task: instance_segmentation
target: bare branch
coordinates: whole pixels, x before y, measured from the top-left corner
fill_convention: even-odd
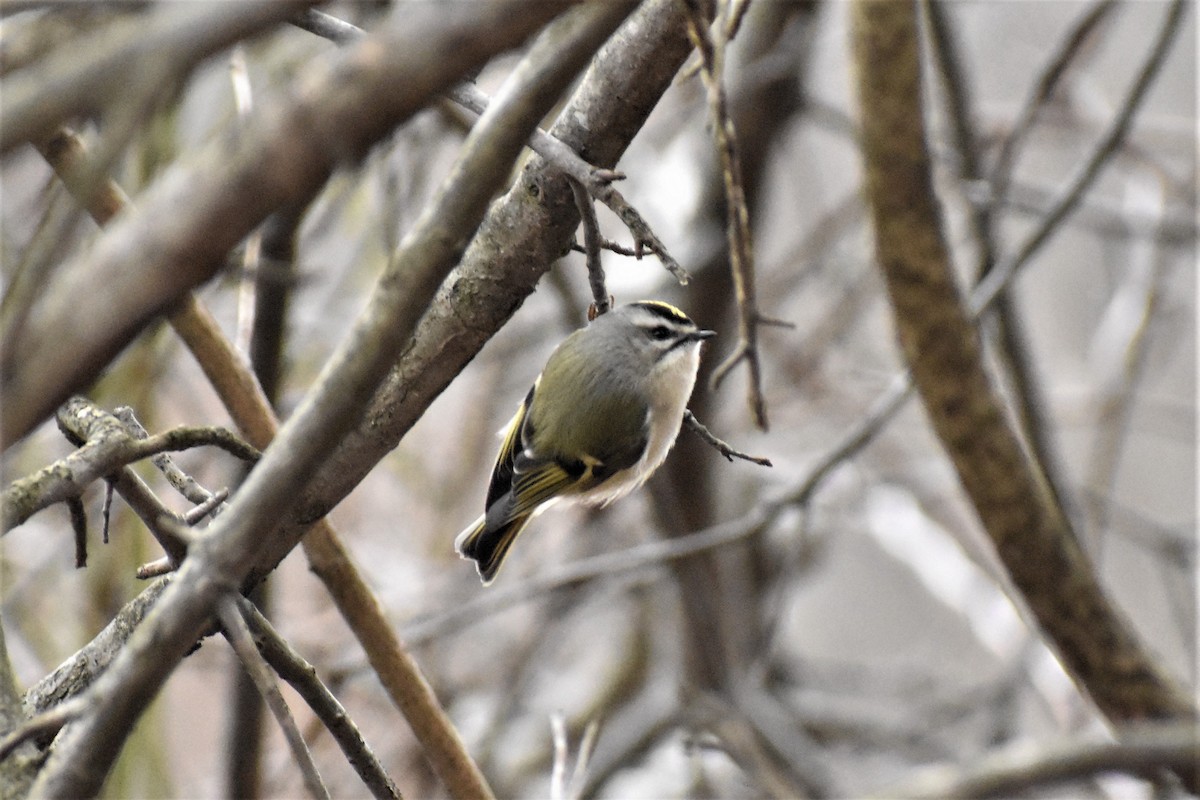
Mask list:
[[[64,733],[64,739],[34,786],[49,796],[94,792],[118,750],[123,734],[196,637],[213,606],[231,582],[236,587],[252,576],[251,552],[270,550],[260,540],[295,502],[294,494],[359,417],[362,406],[396,353],[404,347],[446,273],[458,259],[498,183],[506,177],[513,157],[538,119],[592,51],[578,45],[607,25],[609,32],[629,10],[626,6],[602,5],[567,22],[576,26],[574,48],[556,42],[539,51],[539,42],[511,77],[508,89],[469,135],[457,168],[404,243],[380,283],[370,305],[306,402],[282,429],[225,514],[216,520],[209,535],[194,548],[157,614],[147,620],[114,665],[90,690],[94,704],[89,714]],[[470,24],[443,9],[432,10],[441,31],[456,21],[463,26],[454,45],[461,54],[468,34],[486,29],[491,48],[510,44],[560,10],[558,5],[523,6],[521,15],[504,3],[465,11]],[[423,37],[407,45],[422,52],[437,46],[436,37],[412,24],[412,9],[406,15],[406,32]],[[276,542],[286,553],[298,536]],[[373,50],[373,62],[388,60]],[[150,648],[157,654],[151,659],[142,654]]]
[[[608,312],[610,308],[610,298],[605,281],[605,275],[601,259],[601,240],[599,225],[591,199],[583,185],[578,181],[571,178],[570,183],[579,212],[584,233],[584,248],[590,288],[592,292],[593,302],[588,315],[589,320]]]
[[[640,259],[645,250],[654,253],[682,286],[690,281],[688,273],[669,253],[667,249],[642,216],[612,185],[615,180],[624,179],[624,175],[613,170],[595,167],[580,157],[574,149],[557,137],[535,127],[527,146],[552,165],[585,189],[593,198],[609,207],[631,232],[634,242],[632,250],[626,251],[613,244],[608,249]],[[360,28],[323,12],[310,9],[292,22],[312,33],[342,44],[352,41],[365,33]],[[472,83],[465,83],[448,90],[447,95],[453,102],[481,116],[491,101],[484,92]]]
[[[967,767],[935,767],[920,771],[911,778],[885,788],[879,797],[896,798],[983,798],[1016,796],[1070,780],[1085,779],[1113,772],[1134,775],[1156,782],[1162,779],[1164,770],[1193,775],[1197,770],[1200,743],[1194,723],[1146,724],[1120,728],[1115,731],[1116,741],[1097,741],[1091,736],[1056,742],[1018,745],[990,753]]]
[[[290,646],[265,617],[248,599],[238,596],[237,601],[239,610],[253,634],[255,642],[263,657],[275,670],[279,676],[293,686],[326,727],[373,796],[381,800],[401,797],[399,792],[363,738],[360,732],[341,704],[317,676],[315,668]]]
[[[713,134],[720,162],[725,193],[727,237],[731,269],[739,312],[738,343],[733,353],[711,373],[711,386],[716,388],[734,367],[745,361],[749,373],[748,400],[754,422],[762,431],[768,428],[766,409],[761,386],[761,369],[757,344],[757,329],[760,321],[755,290],[752,241],[736,135],[728,106],[724,84],[724,65],[726,20],[723,15],[727,8],[722,4],[720,17],[715,24],[720,34],[714,37],[710,29],[712,22],[704,12],[700,0],[682,0],[688,10],[688,33],[701,58],[701,76],[706,87]]]
[[[478,788],[482,779],[417,666],[394,634],[373,591],[356,567],[327,519],[319,519],[302,541],[313,570],[324,582],[367,654],[394,702],[405,715],[442,782],[466,794],[482,796]],[[250,440],[266,447],[279,427],[264,392],[242,357],[223,334],[214,318],[192,294],[169,320],[198,361],[237,424]],[[81,141],[69,131],[62,131],[47,156],[58,173],[101,225],[128,205],[123,192],[111,180],[100,183],[103,191],[87,196],[77,176],[93,172]],[[182,560],[185,549],[162,525],[169,513],[134,472],[123,468],[117,479],[118,490],[167,551],[169,556],[138,568],[137,578],[144,579],[172,572]],[[168,464],[163,470],[185,495],[201,501],[209,492]],[[129,411],[122,420],[136,434],[142,428]],[[223,492],[217,492],[190,513],[223,500]],[[86,662],[91,649],[86,648],[76,656]],[[129,608],[146,609],[136,601]]]
[[[192,212],[164,227],[155,219],[128,216],[107,229],[93,249],[59,268],[16,338],[5,334],[0,354],[0,396],[6,411],[0,423],[0,443],[5,447],[20,438],[73,391],[87,383],[148,322],[222,267],[228,252],[274,209],[312,197],[336,167],[360,160],[370,147],[432,98],[500,50],[513,45],[536,28],[540,15],[495,13],[506,3],[489,4],[488,12],[460,17],[429,6],[406,10],[362,42],[312,66],[287,99],[263,111],[235,137],[219,137],[189,168],[169,172],[145,194],[146,206],[188,208]],[[63,330],[86,332],[78,341],[63,342]],[[267,2],[275,15],[290,7]],[[237,191],[237,187],[256,185],[255,192]]]
[[[934,197],[920,103],[920,74],[914,4],[862,0],[854,5],[853,25],[869,196],[874,214],[878,260],[886,276],[902,346],[933,426],[952,459],[964,489],[1012,579],[1075,680],[1112,720],[1158,717],[1194,718],[1197,712],[1187,694],[1146,649],[1125,617],[1110,603],[1064,517],[1057,510],[1008,425],[982,363],[977,331],[959,294],[943,240],[940,215]],[[1163,35],[1173,30],[1177,17],[1169,14]],[[999,268],[987,278],[1006,274]]]
[[[5,125],[0,134],[0,152],[6,152],[22,142],[39,140],[72,116],[102,111],[109,102],[122,98],[131,86],[151,82],[162,86],[178,80],[205,58],[234,42],[285,20],[308,2],[262,2],[164,7],[144,18],[140,16],[112,25],[105,36],[92,39],[86,52],[71,47],[8,78],[5,89]],[[163,59],[162,53],[171,53],[170,59]]]
[[[685,409],[684,421],[688,428],[721,453],[727,460],[731,461],[735,458],[745,460],[763,466],[772,467],[772,462],[766,458],[748,455],[737,450],[711,433],[708,428],[698,421],[691,411]]]
[[[255,645],[246,622],[243,618],[232,595],[227,595],[217,603],[217,613],[222,625],[223,632],[275,717],[304,778],[304,783],[310,795],[316,798],[329,798],[329,794],[312,759],[312,755],[304,741],[269,669]]]
[[[4,533],[21,524],[38,511],[58,502],[79,497],[91,483],[115,472],[121,467],[166,450],[181,450],[204,445],[214,445],[246,460],[256,460],[258,452],[224,429],[209,427],[182,427],[140,441],[129,435],[119,421],[82,398],[74,397],[59,411],[60,424],[86,440],[80,448],[65,458],[15,482],[0,495]]]
[[[989,307],[1000,294],[1015,272],[1019,271],[1050,239],[1059,228],[1060,223],[1072,213],[1126,138],[1135,118],[1181,29],[1182,18],[1188,6],[1183,0],[1173,0],[1164,17],[1162,25],[1118,113],[1105,133],[1066,184],[1059,198],[1018,250],[982,279],[971,296],[970,307],[974,315]]]
[[[80,698],[72,697],[45,711],[32,717],[8,732],[0,739],[0,760],[9,757],[18,746],[27,741],[43,739],[48,742],[67,723],[78,716],[83,709],[83,704]]]

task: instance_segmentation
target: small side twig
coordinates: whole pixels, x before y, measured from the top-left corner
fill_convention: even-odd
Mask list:
[[[767,458],[752,456],[737,450],[710,432],[694,415],[688,408],[684,410],[684,422],[687,427],[716,449],[728,460],[732,462],[734,458],[745,460],[763,466],[769,467],[773,466],[772,462]]]
[[[151,461],[173,487],[185,498],[198,506],[208,503],[213,495],[193,478],[177,466],[169,454],[163,452],[152,457]],[[137,418],[132,409],[126,406],[116,408],[113,413],[124,425],[129,434],[139,440],[148,440],[151,436]]]
[[[998,263],[995,269],[982,278],[970,296],[969,305],[972,314],[978,316],[991,307],[1012,278],[1057,232],[1060,225],[1080,204],[1084,195],[1123,143],[1180,30],[1182,18],[1189,4],[1176,0],[1167,9],[1163,21],[1130,89],[1119,106],[1119,111],[1108,128],[1070,178],[1054,203],[1016,253]]]
[[[0,738],[0,760],[5,759],[23,743],[35,739],[48,741],[63,727],[83,711],[87,705],[77,697],[72,697],[45,711],[30,718]]]
[[[724,13],[728,10],[724,5],[716,25],[717,35],[713,36],[709,19],[698,0],[682,0],[687,11],[688,34],[701,58],[701,76],[706,88],[714,138],[720,160],[725,193],[730,265],[739,312],[739,342],[733,353],[712,372],[711,385],[716,388],[736,365],[745,362],[749,372],[747,398],[755,424],[764,431],[768,428],[765,400],[762,393],[761,367],[757,344],[757,330],[762,318],[757,308],[751,235],[736,136],[722,80],[727,28]]]
[[[233,595],[227,595],[218,602],[217,611],[224,633],[247,672],[253,680],[276,719],[302,772],[307,790],[313,797],[328,799],[330,796],[318,772],[309,750],[265,662],[256,647],[246,622],[241,615]]]
[[[110,479],[105,479],[105,493],[101,511],[102,519],[102,542],[107,545],[109,543],[110,525],[112,506],[112,502],[114,494],[114,481]]]
[[[569,182],[580,214],[584,235],[584,247],[590,287],[593,295],[593,305],[589,313],[589,320],[610,311],[610,297],[606,288],[605,275],[601,259],[601,239],[598,222],[592,200],[581,182],[569,177]]]
[[[70,497],[79,497],[92,482],[118,471],[121,467],[168,450],[181,450],[206,445],[216,446],[244,460],[255,461],[261,454],[227,430],[217,427],[181,427],[140,440],[129,434],[114,416],[98,408],[82,397],[73,397],[59,409],[58,420],[65,433],[71,426],[76,432],[72,440],[80,449],[36,473],[13,482],[0,496],[0,518],[5,532],[21,524],[38,511]]]
[[[228,499],[229,491],[228,487],[224,487],[212,493],[193,508],[183,514],[183,519],[186,524],[193,526],[205,517],[213,513]]]

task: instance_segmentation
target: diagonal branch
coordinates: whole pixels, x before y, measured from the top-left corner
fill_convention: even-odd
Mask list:
[[[348,760],[373,796],[381,800],[400,797],[399,792],[363,738],[361,733],[339,701],[317,676],[315,668],[290,646],[252,602],[237,595],[238,608],[253,635],[255,645],[278,675],[292,686],[325,725]]]
[[[166,226],[158,217],[125,217],[107,228],[92,250],[60,266],[16,337],[5,335],[0,345],[0,402],[6,410],[0,422],[0,447],[18,440],[76,390],[85,385],[148,323],[218,271],[230,250],[274,209],[307,199],[319,190],[336,167],[359,161],[372,145],[468,72],[529,34],[555,5],[538,5],[539,14],[504,14],[510,5],[499,1],[473,13],[452,14],[430,6],[415,6],[358,44],[316,64],[296,82],[291,96],[263,106],[254,123],[245,125],[236,137],[219,138],[188,168],[167,172],[144,196],[146,207],[189,209]],[[75,334],[64,342],[64,331]]]
[[[274,716],[302,773],[305,786],[312,797],[327,800],[330,796],[291,713],[267,664],[256,647],[246,620],[242,617],[235,599],[236,595],[231,592],[217,602],[217,614],[226,638],[235,652]]]
[[[309,2],[262,0],[232,4],[197,4],[182,7],[162,6],[149,15],[136,15],[89,42],[89,49],[67,48],[48,62],[38,62],[8,78],[5,83],[5,123],[0,133],[0,152],[6,152],[23,142],[40,140],[69,118],[104,111],[106,104],[126,97],[131,84],[144,85],[148,79],[161,86],[175,82],[204,59],[239,40],[283,21]]]
[[[621,173],[593,166],[577,154],[576,150],[557,137],[544,131],[539,127],[531,132],[528,147],[583,188],[594,198],[608,207],[629,228],[634,240],[634,248],[627,252],[615,246],[610,247],[613,251],[640,259],[646,250],[654,254],[682,286],[690,281],[688,273],[669,253],[666,247],[642,216],[613,185],[614,181],[624,177]],[[294,24],[319,36],[341,44],[349,43],[364,35],[364,31],[356,26],[319,10],[308,9],[293,20]],[[491,101],[485,93],[472,83],[465,83],[448,90],[447,97],[460,106],[478,115],[483,114]]]
[[[1070,673],[1111,721],[1156,718],[1194,719],[1197,712],[1188,695],[1146,649],[1127,619],[1111,604],[1065,518],[1056,509],[1005,418],[1001,403],[985,372],[971,308],[960,298],[944,240],[932,183],[921,108],[920,69],[915,3],[861,0],[854,5],[852,30],[863,126],[863,146],[879,261],[887,281],[901,344],[932,424],[953,462],[960,481],[1014,583]],[[1174,29],[1179,2],[1164,23],[1164,32]]]
[[[209,536],[197,543],[154,614],[145,621],[107,672],[87,691],[94,704],[83,718],[68,728],[34,788],[45,796],[75,796],[95,793],[116,755],[128,729],[198,635],[222,594],[245,583],[255,563],[251,555],[295,499],[295,492],[359,415],[359,411],[395,354],[410,337],[421,314],[482,217],[492,193],[505,177],[526,135],[574,72],[590,52],[570,51],[566,62],[532,75],[517,72],[508,95],[495,106],[468,139],[456,170],[408,237],[378,285],[368,308],[323,374],[316,389],[284,427],[225,514],[213,523]],[[371,68],[384,75],[397,64],[439,53],[452,44],[462,54],[486,31],[487,49],[474,50],[475,55],[514,45],[562,9],[561,4],[522,5],[522,14],[513,14],[512,4],[498,3],[479,9],[415,9],[405,14],[404,47],[384,54],[368,39]],[[276,544],[290,550],[297,538]]]

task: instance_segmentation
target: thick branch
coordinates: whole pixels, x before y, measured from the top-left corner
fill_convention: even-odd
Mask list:
[[[0,424],[0,445],[6,446],[21,437],[77,389],[87,384],[148,322],[216,272],[231,249],[274,209],[312,197],[336,167],[359,161],[370,147],[432,98],[498,52],[526,37],[551,6],[494,2],[473,10],[457,6],[458,15],[433,6],[417,6],[397,15],[401,19],[313,67],[286,100],[263,104],[260,114],[235,137],[221,137],[189,168],[169,171],[141,201],[148,208],[187,209],[166,226],[159,216],[127,217],[114,222],[93,249],[59,268],[16,336],[5,335],[0,356],[0,402],[6,410]],[[515,4],[540,13],[511,13]]]
[[[933,426],[954,463],[962,485],[1013,580],[1070,673],[1110,719],[1192,718],[1197,714],[1189,698],[1141,643],[1127,619],[1110,603],[1063,516],[1055,508],[1004,417],[1001,403],[984,370],[978,335],[965,302],[959,294],[942,234],[941,221],[933,190],[922,115],[915,3],[860,0],[854,7],[853,27],[869,197],[874,217],[877,253],[892,301],[901,344]]]
[[[552,87],[570,78],[573,72],[564,69],[516,83],[510,102],[500,103],[469,137],[457,169],[404,244],[377,288],[368,308],[306,402],[282,430],[225,514],[214,523],[209,536],[195,547],[156,611],[135,634],[117,660],[89,692],[94,704],[85,717],[67,729],[34,789],[47,796],[91,795],[99,788],[131,725],[202,629],[216,601],[227,591],[244,583],[253,564],[250,554],[293,501],[296,489],[359,415],[360,407],[384,372],[393,354],[408,338],[445,273],[457,261],[497,185],[503,180],[527,133],[558,95]],[[433,67],[448,48],[477,57],[514,44],[563,8],[559,5],[521,5],[521,14],[513,14],[513,5],[501,3],[478,8],[408,10],[403,35],[392,50],[383,51],[370,39],[350,54],[368,52],[367,72],[386,75],[398,63],[414,66],[424,60],[427,72],[448,77],[450,73]],[[363,110],[353,102],[330,97],[328,102]],[[282,544],[285,551],[294,545],[298,537]],[[427,12],[424,25],[413,18]],[[366,78],[354,90],[373,84]],[[394,85],[380,94],[396,93]]]
[[[205,58],[235,42],[281,22],[310,2],[262,0],[255,2],[163,6],[148,16],[137,15],[114,26],[102,37],[93,37],[82,52],[78,47],[65,48],[51,60],[39,62],[11,77],[5,84],[5,123],[0,133],[0,153],[24,142],[43,138],[69,117],[104,111],[106,104],[127,97],[131,84],[167,86],[182,77]]]

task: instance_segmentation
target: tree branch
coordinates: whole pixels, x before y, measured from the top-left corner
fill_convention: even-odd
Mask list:
[[[1014,582],[1071,675],[1111,720],[1162,718],[1193,719],[1197,712],[1188,696],[1147,651],[1124,616],[1111,605],[1065,519],[1047,495],[1005,419],[1002,408],[983,367],[978,336],[966,305],[959,295],[942,236],[941,221],[934,196],[922,117],[915,3],[860,0],[854,5],[853,30],[869,197],[873,211],[878,259],[887,281],[903,351],[934,428],[953,461],[961,483]]]
[[[70,117],[102,112],[106,105],[125,98],[130,85],[170,85],[208,57],[231,44],[287,19],[312,0],[267,1],[163,8],[112,25],[103,37],[95,37],[83,52],[73,46],[8,78],[5,87],[5,124],[0,132],[0,152],[6,153],[20,143],[40,140]]]
[[[308,748],[266,663],[256,647],[245,619],[241,615],[234,594],[228,594],[217,602],[217,612],[225,636],[273,714],[301,771],[306,789],[315,798],[327,800],[330,796],[321,778]]]
[[[145,206],[191,210],[165,227],[157,217],[127,217],[109,227],[93,249],[60,267],[16,336],[5,334],[0,352],[0,400],[6,411],[0,422],[0,445],[6,447],[21,437],[76,390],[88,383],[143,326],[218,271],[231,249],[274,209],[312,197],[338,165],[357,162],[375,142],[489,57],[527,36],[551,6],[537,4],[540,14],[496,13],[512,6],[501,2],[486,6],[488,13],[451,15],[430,6],[410,9],[363,41],[317,64],[294,83],[297,88],[287,100],[269,104],[236,136],[216,140],[190,168],[169,172],[144,195]]]
[[[139,628],[112,666],[89,691],[94,703],[86,715],[66,730],[34,788],[47,796],[75,796],[95,793],[116,755],[129,727],[196,637],[221,595],[244,584],[255,563],[249,555],[295,500],[295,491],[352,423],[396,351],[403,346],[444,275],[458,259],[497,184],[507,176],[512,159],[532,127],[573,71],[562,67],[537,76],[519,75],[510,98],[497,103],[468,139],[456,171],[408,237],[379,284],[369,306],[308,399],[283,428],[233,502],[191,552],[156,613]],[[403,35],[382,53],[370,38],[353,52],[369,51],[368,73],[354,88],[359,92],[400,64],[445,62],[433,56],[450,46],[467,60],[515,43],[562,9],[562,5],[521,5],[521,14],[514,14],[512,4],[500,3],[477,9],[429,9],[424,25],[413,18],[422,8],[406,12]],[[339,108],[360,108],[339,98]],[[434,78],[415,82],[432,89]],[[298,535],[282,546],[284,552],[296,543]],[[451,76],[449,71],[433,69],[433,75]],[[380,94],[401,94],[394,86]],[[487,48],[477,38],[486,32]],[[579,64],[587,54],[573,53]]]
[[[1122,727],[1116,730],[1116,741],[1095,741],[1093,737],[1009,747],[989,754],[969,766],[928,768],[919,772],[911,778],[889,786],[878,796],[889,798],[971,798],[1012,797],[1068,780],[1083,779],[1114,772],[1134,775],[1153,781],[1161,780],[1164,769],[1182,774],[1195,773],[1200,755],[1200,740],[1193,722]]]
[[[315,668],[290,646],[265,617],[248,599],[238,596],[237,601],[239,610],[254,637],[254,642],[264,658],[282,679],[288,682],[306,702],[328,730],[351,765],[377,800],[401,797],[399,792],[363,738],[360,732],[339,701],[317,676]]]

